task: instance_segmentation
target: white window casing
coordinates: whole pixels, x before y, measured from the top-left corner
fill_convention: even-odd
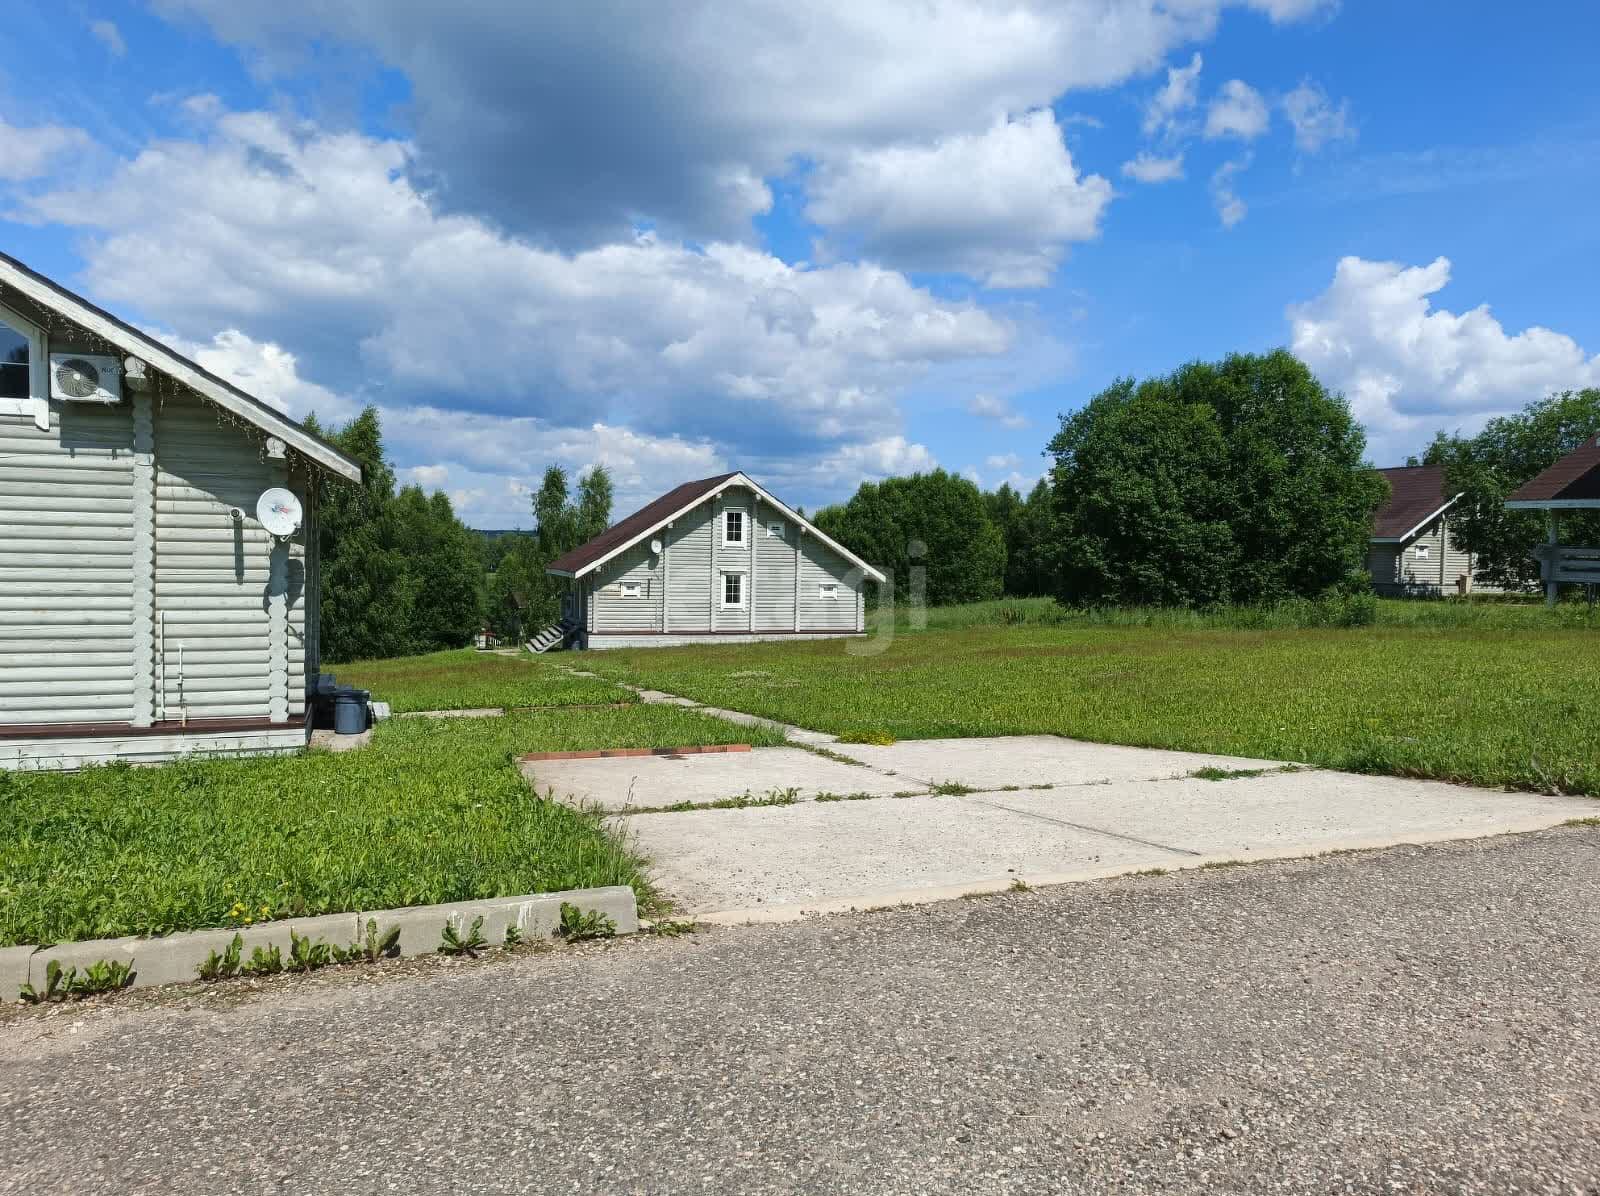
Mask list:
[[[622,599],[641,599],[644,595],[644,586],[642,582],[619,582],[619,594]]]
[[[720,605],[722,609],[743,609],[747,605],[748,593],[746,574],[742,571],[722,571],[721,578]]]
[[[838,598],[838,582],[824,582],[819,584],[819,598],[823,599],[834,600]]]
[[[1430,556],[1430,546],[1423,544],[1417,544],[1413,549],[1415,556],[1425,559]]]
[[[0,303],[0,323],[26,341],[29,355],[28,398],[0,398],[0,415],[29,415],[41,431],[49,431],[49,378],[47,345],[44,331]]]
[[[722,542],[724,547],[743,547],[746,543],[747,516],[743,508],[726,508],[722,513]]]
[[[775,538],[781,540],[785,538],[785,524],[780,521],[772,521],[767,524],[767,534],[768,538]]]

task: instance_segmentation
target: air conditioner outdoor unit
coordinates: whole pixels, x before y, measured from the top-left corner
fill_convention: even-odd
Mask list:
[[[50,397],[61,401],[112,404],[119,402],[121,397],[121,364],[115,357],[52,352],[50,356]]]

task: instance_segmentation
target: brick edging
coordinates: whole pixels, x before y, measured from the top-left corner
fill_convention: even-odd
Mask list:
[[[667,748],[629,748],[528,753],[520,756],[519,760],[526,763],[537,762],[592,759],[686,756],[749,752],[752,745],[742,743],[714,745],[692,745]]]

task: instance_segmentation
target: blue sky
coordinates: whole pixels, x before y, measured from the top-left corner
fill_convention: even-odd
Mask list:
[[[1592,208],[1600,177],[1600,87],[1586,58],[1600,34],[1594,5],[1362,4],[1307,0],[990,0],[638,5],[400,0],[181,0],[101,5],[12,0],[0,86],[0,245],[291,411],[343,419],[369,402],[380,406],[401,476],[448,492],[478,526],[526,525],[528,490],[548,463],[612,468],[624,506],[700,475],[741,467],[808,508],[847,495],[863,480],[938,464],[992,485],[1037,479],[1055,421],[1120,375],[1161,373],[1187,360],[1288,345],[1353,403],[1377,464],[1396,464],[1442,427],[1470,430],[1553,389],[1600,384],[1599,232]]]

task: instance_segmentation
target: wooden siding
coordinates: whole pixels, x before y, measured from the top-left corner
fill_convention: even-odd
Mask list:
[[[228,420],[199,400],[168,399],[158,405],[155,418],[156,494],[156,707],[158,719],[226,717],[285,718],[304,709],[305,528],[288,545],[277,545],[254,516],[258,497],[266,488],[294,483],[304,504],[307,500],[304,474],[289,479],[284,461],[267,459],[261,436]],[[288,661],[290,640],[297,646],[297,665],[292,685]]]
[[[663,537],[668,555],[667,569],[669,629],[671,633],[705,632],[711,629],[711,604],[713,597],[711,582],[713,529],[710,503],[704,503],[676,521],[676,526],[665,530]]]
[[[135,713],[133,480],[134,423],[131,405],[52,404],[49,431],[38,430],[30,416],[0,416],[0,611],[0,724],[132,721]]]
[[[766,509],[756,530],[755,551],[759,581],[756,596],[756,631],[794,631],[796,624],[796,600],[795,577],[799,528],[776,512]],[[778,524],[782,530],[781,536],[769,537],[768,526]]]
[[[1428,525],[1416,536],[1403,544],[1377,543],[1369,547],[1368,568],[1376,588],[1382,592],[1399,593],[1435,593],[1452,594],[1457,592],[1457,578],[1464,573],[1470,574],[1473,566],[1472,557],[1460,548],[1453,535],[1447,518],[1441,518]]]
[[[595,593],[589,630],[600,634],[660,630],[661,584],[655,566],[656,559],[647,541],[631,548],[602,567],[595,578]],[[621,591],[624,583],[640,585],[640,595],[636,598],[624,598]]]
[[[800,625],[802,630],[825,630],[852,631],[858,629],[860,614],[858,596],[863,585],[858,571],[836,552],[812,536],[803,536],[801,540],[800,571]],[[821,596],[821,586],[829,581],[838,585],[837,598],[829,599]]]

